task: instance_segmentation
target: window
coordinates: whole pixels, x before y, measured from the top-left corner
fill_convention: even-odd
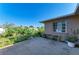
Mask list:
[[[65,26],[67,26],[66,23],[67,25],[66,21],[62,21],[64,22],[57,22],[53,23],[53,31],[56,32],[66,32],[67,27]]]
[[[63,32],[67,31],[65,30],[66,28],[66,23],[64,22],[62,22],[62,32]]]
[[[55,23],[57,22],[53,23],[53,31],[56,32],[57,27],[57,23]]]

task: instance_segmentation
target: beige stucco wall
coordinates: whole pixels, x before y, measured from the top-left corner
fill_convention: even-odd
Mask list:
[[[68,17],[55,20],[54,20],[47,22],[43,23],[45,24],[45,34],[57,35],[61,35],[72,34],[73,30],[75,30],[79,28],[79,14],[78,16],[76,15],[77,16],[72,16]],[[61,33],[53,32],[53,24],[51,23],[55,22],[59,22],[63,21],[66,20],[67,22],[67,32],[65,33]]]

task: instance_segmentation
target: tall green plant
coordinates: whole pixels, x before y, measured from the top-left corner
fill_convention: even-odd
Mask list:
[[[10,44],[11,43],[12,44],[26,40],[30,37],[32,37],[41,36],[44,32],[44,27],[38,27],[36,28],[32,26],[26,27],[28,26],[24,26],[20,25],[22,26],[17,26],[13,24],[9,24],[7,23],[2,26],[5,28],[5,34],[4,32],[1,36],[0,34],[0,40],[1,38],[0,42],[2,40],[7,40],[2,42],[4,43],[7,44],[5,43]],[[2,46],[1,43],[0,45]]]

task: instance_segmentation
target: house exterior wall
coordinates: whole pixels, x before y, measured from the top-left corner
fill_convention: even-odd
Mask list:
[[[66,21],[62,19],[57,19],[59,20],[55,20],[48,22],[45,23],[45,34],[58,35],[66,34],[67,33],[62,33],[54,32],[53,29],[53,23],[56,22]],[[67,22],[69,21],[67,20],[66,20]]]
[[[79,14],[78,16],[76,15],[77,16],[72,16],[64,18],[59,19],[46,22],[45,23],[45,34],[57,35],[61,36],[65,35],[72,34],[73,31],[78,29],[79,27]],[[53,32],[53,23],[56,22],[61,22],[62,21],[67,21],[67,32],[63,33],[65,32],[60,33],[56,32]]]
[[[79,16],[76,16],[69,18],[68,27],[68,33],[71,34],[78,29],[79,29]]]

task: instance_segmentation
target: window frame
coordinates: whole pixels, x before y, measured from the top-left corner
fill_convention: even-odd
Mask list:
[[[53,32],[59,32],[59,33],[67,33],[67,21],[60,21],[60,22],[55,22],[53,23]],[[58,26],[58,23],[60,23],[60,25]],[[63,31],[63,27],[64,27],[64,31]],[[64,23],[64,26],[63,26],[63,23]],[[54,26],[54,23],[56,26]],[[65,26],[65,27],[64,26]],[[56,28],[55,27],[56,27]],[[61,27],[61,28],[60,28]],[[55,29],[54,29],[55,28]],[[58,31],[57,31],[58,30]]]

